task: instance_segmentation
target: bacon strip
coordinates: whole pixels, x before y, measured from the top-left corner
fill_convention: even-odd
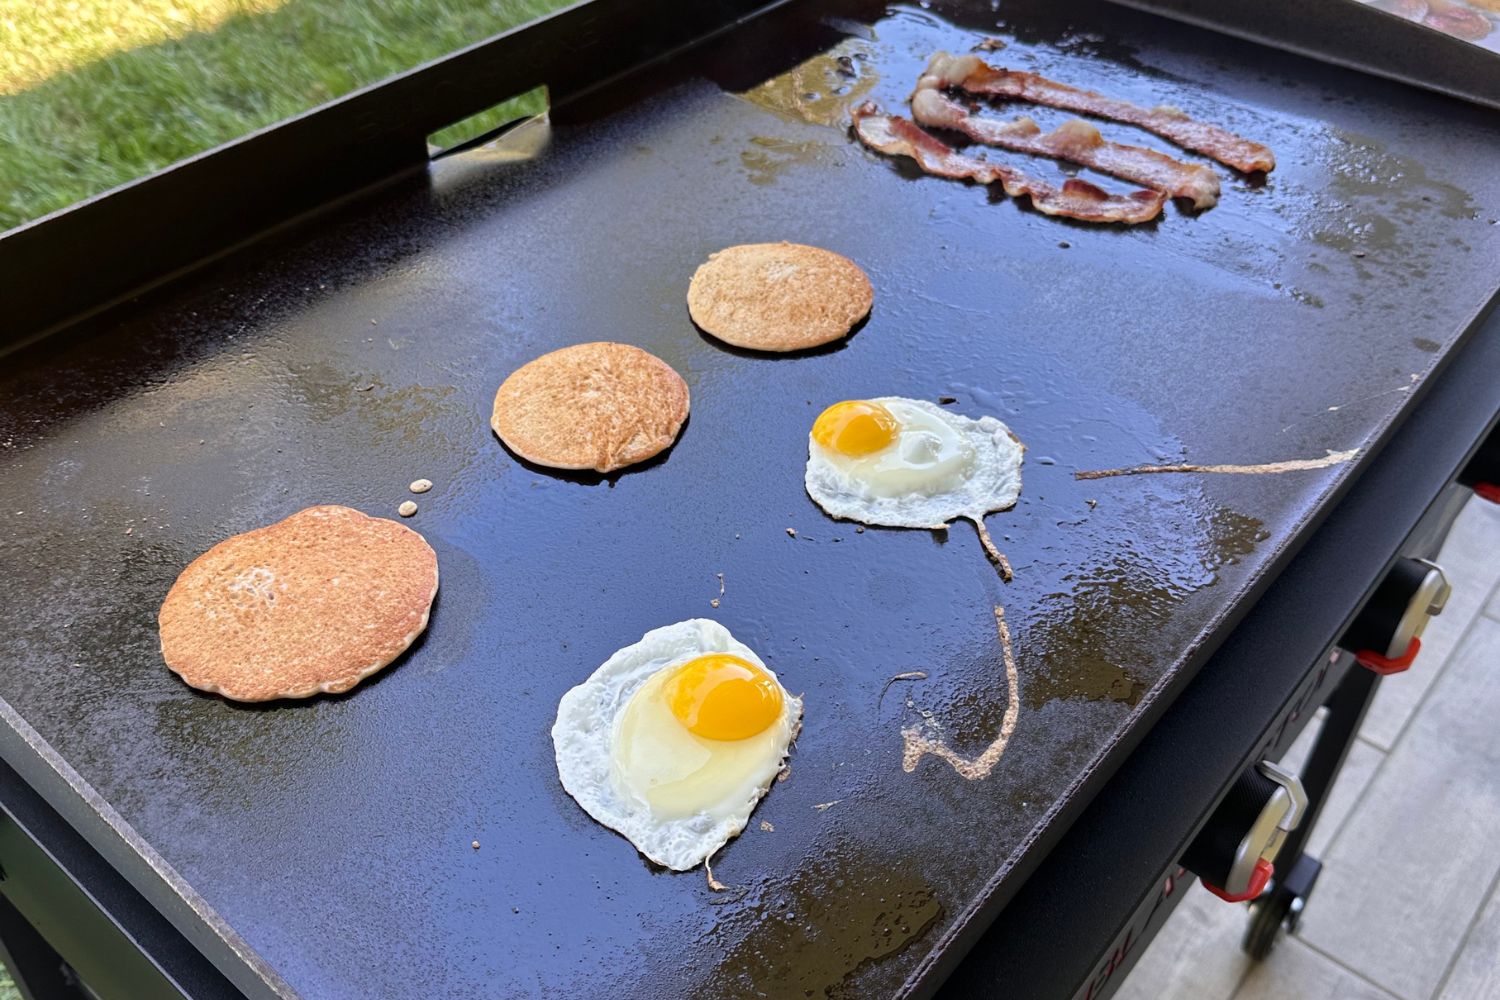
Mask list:
[[[974,55],[954,56],[940,52],[933,56],[917,89],[956,87],[977,95],[1006,97],[1087,114],[1139,126],[1189,150],[1196,151],[1243,172],[1270,171],[1275,167],[1274,153],[1266,146],[1243,138],[1217,126],[1195,121],[1178,108],[1162,105],[1150,109],[1045,78],[1035,73],[993,68]]]
[[[1114,195],[1084,181],[1069,179],[1060,188],[1003,165],[962,154],[905,118],[881,113],[874,104],[865,103],[853,113],[856,136],[868,147],[889,155],[912,157],[926,173],[954,179],[970,179],[982,184],[999,182],[1009,197],[1029,196],[1034,207],[1044,214],[1068,217],[1088,222],[1137,224],[1159,216],[1167,196],[1162,191],[1142,190],[1126,195]]]
[[[1030,117],[1023,117],[1011,122],[971,115],[967,109],[935,89],[920,89],[912,97],[913,117],[919,124],[956,130],[976,141],[1012,150],[1068,160],[1164,192],[1171,196],[1190,199],[1197,210],[1216,205],[1220,188],[1218,176],[1207,166],[1184,163],[1154,150],[1107,141],[1090,123],[1075,119],[1045,134]]]

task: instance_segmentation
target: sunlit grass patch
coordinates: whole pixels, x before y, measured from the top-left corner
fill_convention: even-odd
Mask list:
[[[13,94],[37,84],[55,74],[123,50],[213,28],[234,15],[260,13],[282,5],[288,0],[71,0],[50,3],[33,0],[0,0],[0,95]]]
[[[225,14],[207,30],[184,29],[181,35],[94,57],[0,99],[0,230],[79,200],[564,6],[561,0],[178,0],[176,6],[159,0],[0,0],[1,72],[21,74],[24,67],[60,66],[87,50],[99,53],[109,34],[145,29],[135,13],[142,8],[157,10],[155,26],[169,23],[168,9]],[[18,57],[7,50],[43,38],[37,51]],[[499,124],[510,111],[490,116]]]

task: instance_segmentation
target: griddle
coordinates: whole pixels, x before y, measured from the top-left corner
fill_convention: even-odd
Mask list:
[[[785,5],[574,96],[486,145],[433,161],[12,350],[0,375],[8,665],[0,682],[0,754],[249,996],[355,996],[928,994],[950,950],[990,920],[1390,435],[1494,299],[1500,247],[1499,124],[1479,108],[1108,5]],[[1220,206],[1129,230],[1075,226],[861,150],[839,125],[838,106],[858,97],[897,108],[931,50],[964,51],[989,34],[1009,42],[994,60],[1215,120],[1272,145],[1280,165],[1267,180],[1227,176]],[[718,618],[807,701],[791,769],[713,866],[728,892],[652,867],[558,787],[548,733],[560,694],[651,627],[696,616]],[[261,708],[188,690],[159,661],[154,612],[180,568],[217,540],[323,502],[389,515],[418,476],[436,482],[412,523],[436,548],[444,577],[429,630],[407,657],[348,695]],[[801,490],[807,427],[828,401],[884,394],[955,398],[954,411],[1000,415],[1028,445],[1021,503],[988,523],[1017,571],[1004,586],[964,525],[944,534],[866,528],[827,520]],[[615,338],[655,351],[688,379],[694,415],[663,459],[612,477],[552,474],[508,455],[485,424],[494,389],[508,372],[545,349]],[[688,276],[711,250],[768,238],[818,243],[859,260],[878,289],[872,318],[843,345],[783,359],[730,350],[693,330],[682,304]],[[991,778],[969,783],[932,758],[903,773],[900,730],[930,712],[969,753],[991,740],[1007,701],[990,608],[1000,603],[1015,635],[1022,709],[1014,740]],[[1150,476],[1078,483],[1073,471],[1169,461],[1257,464],[1359,448],[1357,459],[1322,470],[1271,476]],[[117,231],[97,251],[78,243],[78,266],[128,249]]]

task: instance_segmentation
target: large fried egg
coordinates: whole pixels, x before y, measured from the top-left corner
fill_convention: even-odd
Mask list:
[[[559,775],[564,788],[594,819],[624,835],[650,860],[680,872],[698,865],[743,830],[752,811],[780,771],[800,725],[802,701],[786,692],[774,674],[755,653],[713,620],[693,619],[647,632],[640,641],[616,652],[587,679],[563,695],[552,732]]]
[[[1023,447],[1005,424],[990,415],[975,419],[951,413],[928,401],[896,397],[837,402],[823,411],[811,429],[805,481],[807,492],[829,515],[875,525],[937,529],[960,517],[980,522],[986,514],[1012,507],[1020,494]]]

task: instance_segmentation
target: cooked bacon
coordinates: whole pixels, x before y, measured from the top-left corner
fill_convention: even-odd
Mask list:
[[[993,68],[974,55],[954,56],[940,52],[933,56],[919,84],[918,89],[956,87],[977,95],[1006,97],[1110,119],[1144,128],[1182,147],[1203,154],[1245,173],[1274,170],[1275,156],[1267,146],[1242,138],[1217,126],[1196,121],[1177,108],[1165,105],[1148,108],[1054,81],[1034,73]]]
[[[882,113],[874,104],[864,103],[853,114],[856,135],[866,146],[888,155],[912,157],[926,173],[954,179],[970,179],[982,184],[999,182],[1009,197],[1029,196],[1034,207],[1044,214],[1068,217],[1088,222],[1137,224],[1158,217],[1167,196],[1160,191],[1142,190],[1126,195],[1114,195],[1086,182],[1071,178],[1058,187],[1004,165],[972,157],[959,152],[905,118]]]
[[[1478,41],[1487,37],[1492,31],[1492,23],[1483,14],[1467,6],[1442,0],[1432,0],[1422,22],[1426,26],[1458,38],[1470,41]]]
[[[1192,201],[1194,208],[1203,209],[1218,203],[1219,177],[1208,167],[1185,163],[1154,150],[1106,141],[1094,126],[1081,120],[1072,120],[1045,134],[1029,116],[1010,122],[975,115],[934,88],[918,89],[911,100],[914,120],[921,125],[957,130],[975,141],[1012,150],[1063,159]]]

